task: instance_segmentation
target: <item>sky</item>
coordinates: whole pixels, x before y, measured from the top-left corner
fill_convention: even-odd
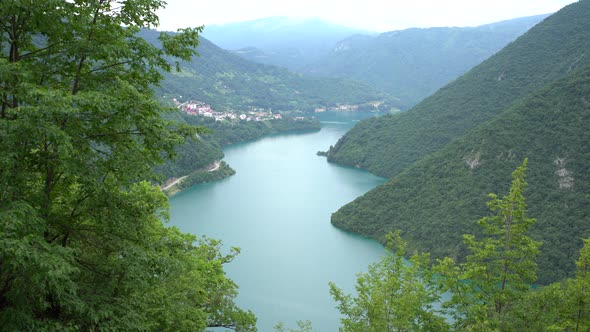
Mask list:
[[[370,31],[381,32],[417,27],[421,28],[451,26],[459,27],[474,26],[520,17],[552,13],[576,0],[358,0],[354,1],[344,0],[173,0],[167,0],[168,4],[166,8],[158,13],[160,17],[160,30],[174,31],[178,28],[224,24],[277,16],[300,18],[312,17],[319,18],[328,22]]]

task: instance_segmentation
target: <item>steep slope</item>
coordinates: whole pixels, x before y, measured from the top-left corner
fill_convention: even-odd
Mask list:
[[[201,54],[190,62],[180,63],[181,72],[166,75],[160,87],[156,87],[157,93],[167,102],[176,97],[183,101],[195,100],[207,103],[216,111],[233,110],[242,112],[261,108],[274,111],[312,111],[317,107],[328,107],[343,104],[352,104],[368,110],[374,109],[373,102],[382,101],[381,107],[388,107],[389,97],[364,84],[336,79],[328,79],[308,78],[277,67],[262,65],[248,61],[218,47],[204,38],[200,38],[200,44],[197,50]],[[304,120],[295,121],[288,118],[266,122],[244,122],[237,124],[233,122],[207,123],[204,119],[178,113],[168,114],[174,121],[206,126],[213,129],[213,133],[204,136],[199,140],[192,140],[176,149],[177,158],[157,168],[157,172],[165,178],[177,178],[205,168],[223,157],[220,145],[249,140],[276,133],[297,130],[319,130],[318,121]],[[160,45],[157,31],[143,30],[139,35],[154,45]]]
[[[246,49],[237,54],[251,60],[261,63],[280,66],[295,70],[299,69],[319,59],[328,53],[337,42],[354,34],[363,33],[365,31],[329,23],[316,18],[301,19],[284,17],[271,17],[250,21],[206,26],[203,33],[205,37],[221,47],[230,50],[239,50]],[[255,53],[249,52],[254,48],[260,51]]]
[[[516,19],[477,27],[461,28],[445,28],[411,29],[389,32],[374,36],[355,36],[339,42],[329,55],[302,71],[320,76],[335,77],[344,77],[366,83],[399,97],[404,105],[412,106],[438,89],[494,54],[538,23],[549,15],[541,15]]]
[[[491,119],[508,107],[516,100],[590,62],[590,1],[584,0],[566,7],[537,25],[498,53],[420,103],[408,112],[361,122],[340,140],[329,152],[329,161],[361,167],[379,175],[389,177],[394,176],[418,160],[442,148],[453,139],[461,136],[471,129]]]
[[[204,38],[200,38],[200,44],[197,50],[200,56],[195,58],[191,63],[181,63],[181,72],[167,75],[160,89],[161,94],[198,100],[210,104],[214,109],[221,110],[233,109],[242,110],[253,107],[283,111],[292,110],[311,111],[317,107],[333,106],[339,104],[364,104],[375,101],[389,101],[393,99],[388,96],[365,84],[341,79],[312,78],[290,72],[285,69],[251,62],[218,47]],[[152,34],[152,41],[156,36],[154,32],[145,31],[144,34]]]
[[[485,203],[489,192],[505,194],[509,186],[511,171],[517,167],[525,157],[529,158],[528,175],[529,189],[525,192],[530,216],[539,219],[532,231],[533,237],[544,242],[539,259],[540,283],[559,280],[574,270],[573,259],[583,243],[580,239],[590,237],[590,171],[590,132],[587,127],[590,122],[590,65],[530,96],[490,121],[451,143],[444,149],[418,162],[398,176],[345,206],[332,216],[333,224],[344,229],[381,239],[387,231],[401,229],[405,238],[418,249],[431,252],[435,258],[443,256],[463,257],[461,234],[478,232],[475,221],[488,212]]]

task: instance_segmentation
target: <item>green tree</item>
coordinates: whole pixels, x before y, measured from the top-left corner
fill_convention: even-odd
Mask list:
[[[585,239],[583,247],[580,252],[580,256],[576,263],[577,269],[575,278],[571,283],[569,294],[571,294],[570,299],[573,310],[573,315],[570,315],[569,323],[567,328],[573,331],[586,331],[590,329],[590,239]]]
[[[221,267],[230,258],[219,255],[218,246],[210,242],[192,243],[195,239],[163,227],[162,220],[167,220],[167,198],[152,184],[154,167],[174,153],[174,146],[199,130],[185,126],[173,125],[161,118],[163,109],[151,90],[173,66],[167,59],[189,60],[195,52],[201,28],[188,28],[175,35],[160,34],[161,48],[154,47],[136,35],[140,30],[157,26],[158,18],[155,12],[165,4],[160,0],[43,0],[7,0],[0,3],[0,324],[4,330],[137,330],[160,329],[201,330],[210,325],[224,325],[240,330],[255,330],[253,314],[237,309],[232,301],[237,287],[226,278]]]
[[[392,331],[416,331],[420,330],[437,331],[443,331],[448,330],[448,326],[444,319],[435,312],[434,305],[440,298],[440,293],[434,284],[434,276],[428,268],[429,260],[429,254],[413,254],[408,263],[404,262],[403,256],[406,249],[406,243],[402,240],[399,231],[388,235],[387,247],[389,251],[379,262],[370,265],[368,272],[358,275],[356,288],[357,296],[347,295],[334,284],[330,282],[330,293],[338,304],[338,309],[344,317],[341,321],[341,331],[377,332]]]
[[[571,278],[537,289],[530,290],[522,299],[517,302],[509,313],[510,328],[517,331],[589,331],[590,325],[590,239],[585,239],[578,259],[576,263],[577,269],[575,278]]]
[[[523,193],[526,187],[525,175],[527,159],[512,174],[512,183],[508,194],[501,199],[494,194],[489,194],[490,200],[486,205],[496,214],[479,219],[478,224],[482,227],[484,236],[479,239],[472,235],[464,235],[464,240],[470,252],[465,263],[458,265],[449,257],[441,260],[435,270],[443,276],[441,283],[445,289],[453,294],[452,299],[445,304],[450,309],[449,314],[453,316],[458,327],[469,329],[506,329],[506,312],[512,304],[523,297],[529,290],[530,286],[536,279],[536,265],[535,261],[541,243],[533,240],[526,233],[536,220],[526,216],[526,205]]]

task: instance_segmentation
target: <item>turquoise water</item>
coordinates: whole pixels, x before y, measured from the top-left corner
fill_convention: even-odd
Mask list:
[[[384,252],[382,246],[371,240],[340,231],[330,224],[330,215],[343,205],[385,181],[362,170],[343,167],[327,163],[325,158],[316,156],[318,150],[324,151],[366,114],[322,114],[322,128],[320,132],[274,136],[247,143],[233,145],[225,148],[225,160],[238,172],[234,176],[214,183],[198,185],[178,194],[171,199],[171,223],[186,232],[221,239],[226,247],[236,246],[241,248],[241,254],[226,269],[227,273],[241,288],[237,301],[240,307],[254,311],[258,318],[258,329],[263,332],[272,331],[272,327],[281,320],[289,327],[295,327],[295,320],[311,320],[316,331],[337,331],[340,317],[330,296],[328,282],[332,281],[345,290],[353,291],[357,272],[366,271],[368,264],[377,260]]]

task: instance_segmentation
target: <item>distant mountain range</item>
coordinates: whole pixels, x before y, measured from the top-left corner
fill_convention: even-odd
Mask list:
[[[200,56],[196,57],[190,62],[184,62],[180,64],[181,71],[168,74],[157,91],[168,99],[175,97],[184,100],[191,99],[201,101],[211,105],[215,110],[247,110],[253,107],[276,111],[290,111],[313,112],[314,108],[331,107],[344,104],[359,105],[368,110],[374,109],[375,102],[381,102],[380,107],[387,110],[396,105],[394,98],[366,84],[339,78],[325,78],[311,77],[289,71],[283,68],[251,62],[217,46],[202,36],[197,51]],[[141,32],[143,38],[153,43],[157,43],[158,32],[146,30]]]
[[[305,68],[302,72],[318,76],[337,77],[344,77],[362,82],[398,97],[403,105],[409,108],[441,87],[463,74],[507,45],[549,15],[535,16],[515,19],[476,27],[462,28],[442,28],[412,29],[388,32],[374,36],[357,35],[338,42],[326,56]]]
[[[436,258],[448,255],[461,259],[466,254],[460,235],[468,233],[477,234],[476,220],[489,213],[485,205],[487,193],[505,194],[510,182],[510,173],[525,157],[529,158],[528,174],[529,188],[525,193],[531,216],[539,220],[532,230],[533,237],[543,242],[539,259],[539,281],[543,283],[558,280],[574,272],[573,260],[582,244],[581,239],[590,237],[590,151],[588,126],[590,116],[590,0],[583,0],[568,6],[548,18],[493,56],[423,101],[407,112],[363,121],[343,137],[328,153],[330,161],[361,167],[392,179],[345,206],[332,216],[333,225],[382,240],[387,231],[399,229],[414,249],[429,251]]]
[[[190,100],[198,101],[208,104],[216,111],[226,111],[245,112],[263,108],[267,111],[313,113],[316,108],[341,107],[345,105],[368,111],[380,109],[385,110],[395,106],[393,98],[366,84],[338,78],[325,78],[309,77],[289,71],[283,68],[251,62],[221,48],[201,36],[197,52],[201,55],[188,62],[180,63],[180,72],[166,73],[163,81],[156,91],[164,100],[170,102],[175,98],[182,102]],[[218,123],[212,119],[206,119],[189,116],[177,112],[169,115],[175,122],[205,125],[215,131],[202,139],[190,141],[176,149],[178,156],[174,162],[168,162],[156,170],[166,178],[179,177],[190,174],[199,176],[194,172],[224,157],[220,145],[258,138],[264,135],[286,131],[320,129],[315,121],[293,121],[286,119],[280,121],[244,123],[239,125],[232,123]],[[139,33],[147,41],[157,45],[159,32],[150,30],[144,30]]]
[[[283,17],[272,17],[257,20],[219,25],[206,26],[202,35],[222,48],[234,51],[246,59],[261,63],[275,65],[294,70],[299,70],[328,54],[337,42],[352,35],[369,32],[329,23],[316,18],[298,19]]]
[[[293,19],[282,17],[273,17],[252,21],[205,27],[203,35],[219,46],[229,50],[245,59],[260,63],[278,66],[317,77],[343,78],[364,83],[396,97],[402,109],[407,109],[498,51],[549,15],[540,15],[510,20],[471,28],[444,28],[410,29],[379,34],[357,30],[324,22],[318,19]]]

